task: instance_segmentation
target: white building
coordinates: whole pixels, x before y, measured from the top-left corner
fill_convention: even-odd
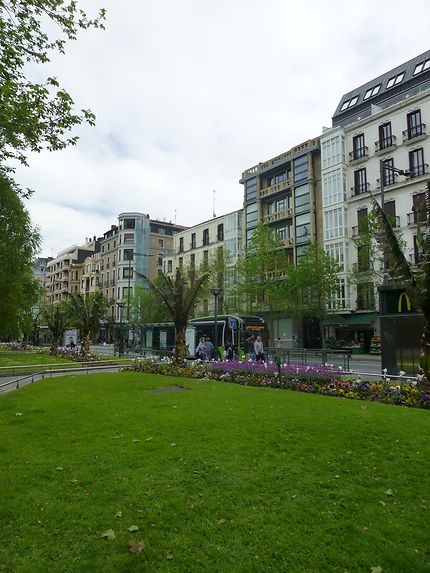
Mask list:
[[[354,332],[355,339],[369,338],[371,333],[377,333],[378,323],[376,312],[378,308],[376,285],[367,269],[371,263],[363,250],[359,254],[356,239],[363,233],[367,214],[372,210],[372,196],[381,203],[381,173],[383,178],[385,212],[392,217],[393,227],[400,230],[406,245],[405,255],[414,263],[419,255],[416,242],[417,223],[422,215],[420,209],[426,184],[429,178],[430,142],[426,127],[430,119],[430,50],[353,90],[342,97],[333,117],[333,128],[324,130],[321,140],[321,159],[323,204],[324,242],[326,250],[336,258],[342,266],[339,291],[332,303],[332,310],[344,312],[344,322],[337,328],[346,334]],[[362,273],[362,280],[350,281],[353,267]],[[410,172],[405,176],[398,172]]]

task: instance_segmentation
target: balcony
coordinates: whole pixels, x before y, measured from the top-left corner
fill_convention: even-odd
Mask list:
[[[291,179],[287,179],[281,182],[262,189],[259,192],[259,198],[262,199],[266,197],[268,197],[281,191],[285,191],[286,190],[292,186],[292,182]]]
[[[402,132],[403,138],[403,142],[415,141],[418,139],[422,139],[426,137],[426,125],[423,123],[410,127]]]
[[[426,162],[425,164],[413,166],[412,166],[410,170],[411,172],[410,178],[414,178],[429,174],[429,166]]]
[[[279,220],[288,218],[292,218],[293,214],[293,209],[291,208],[284,209],[284,210],[266,215],[263,220],[264,220],[264,223],[271,223]]]
[[[407,214],[407,222],[408,226],[412,225],[416,225],[422,223],[426,223],[426,214],[423,212],[411,212]]]
[[[294,240],[291,236],[290,238],[283,239],[281,242],[282,242],[283,247],[290,248],[290,247],[294,247]]]
[[[349,162],[352,163],[356,162],[355,163],[368,158],[368,148],[367,146],[363,146],[355,149],[353,151],[349,152]]]
[[[351,188],[351,195],[352,197],[364,194],[370,191],[370,184],[366,182],[366,183],[355,185]]]
[[[377,141],[375,141],[375,153],[385,152],[394,149],[396,146],[396,137],[395,135],[391,135],[381,139]]]

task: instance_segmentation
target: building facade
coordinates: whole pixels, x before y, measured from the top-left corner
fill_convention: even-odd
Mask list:
[[[384,270],[378,261],[370,260],[371,251],[362,239],[368,230],[368,216],[371,211],[373,198],[384,205],[384,210],[391,218],[392,226],[400,233],[405,245],[405,254],[412,264],[418,260],[417,224],[425,219],[423,208],[424,192],[429,176],[430,140],[425,127],[430,118],[430,50],[376,78],[342,96],[332,120],[333,128],[325,130],[321,138],[323,210],[325,248],[342,266],[339,291],[331,303],[332,310],[343,315],[343,321],[332,321],[338,337],[343,335],[368,348],[370,335],[378,333],[378,299],[376,287]],[[383,193],[381,198],[381,179]]]

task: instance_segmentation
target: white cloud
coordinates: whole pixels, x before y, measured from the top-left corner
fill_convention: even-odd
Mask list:
[[[45,73],[57,76],[73,96],[78,106],[92,109],[98,118],[96,128],[79,128],[80,141],[77,147],[53,154],[45,153],[31,157],[31,167],[17,172],[22,183],[37,190],[28,206],[44,237],[43,254],[54,253],[90,235],[100,235],[116,222],[118,213],[129,210],[148,213],[154,218],[175,219],[182,224],[195,224],[212,216],[212,193],[215,188],[217,215],[242,207],[242,186],[238,183],[242,171],[319,134],[322,126],[328,124],[342,94],[428,49],[427,28],[428,2],[424,0],[370,2],[366,0],[352,6],[338,0],[292,3],[281,0],[201,1],[99,0],[108,10],[106,30],[81,32],[77,42],[67,45],[65,56],[55,57]],[[80,2],[88,12],[94,12],[95,0]],[[411,13],[422,15],[409,25]]]

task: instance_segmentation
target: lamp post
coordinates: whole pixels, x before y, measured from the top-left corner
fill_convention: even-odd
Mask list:
[[[412,171],[399,169],[393,166],[387,165],[384,160],[380,160],[379,164],[380,170],[380,206],[385,214],[385,201],[384,197],[385,185],[385,171],[389,171],[396,174],[408,177],[413,175]],[[388,283],[388,275],[386,271],[387,263],[387,258],[384,252],[384,274],[383,283],[386,284]]]
[[[121,299],[117,301],[117,305],[119,309],[119,317],[120,321],[119,328],[119,342],[118,349],[119,357],[122,357],[124,354],[124,342],[123,337],[122,326],[123,310],[125,305],[125,301]]]
[[[218,298],[221,293],[223,289],[221,288],[215,287],[210,289],[211,294],[213,294],[215,300],[214,315],[214,339],[215,358],[219,358],[218,345]]]

